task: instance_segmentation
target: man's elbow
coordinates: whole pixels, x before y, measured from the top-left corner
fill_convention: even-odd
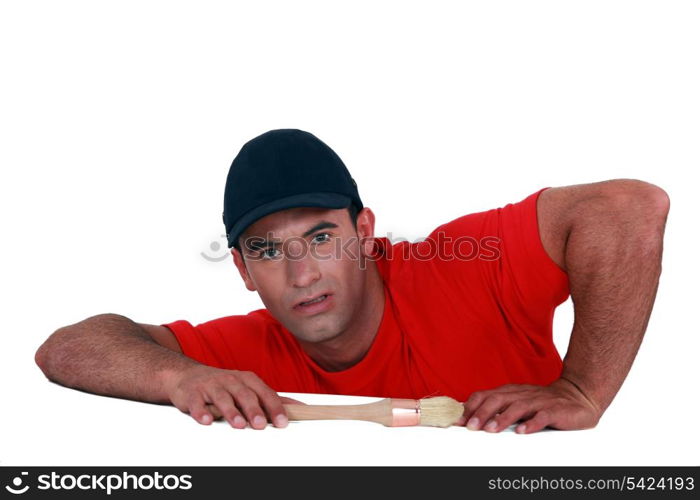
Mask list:
[[[58,329],[47,338],[39,347],[35,353],[34,360],[36,364],[47,377],[49,377],[49,369],[51,353],[55,350],[58,336],[63,333],[66,327],[63,327]]]
[[[657,216],[666,218],[670,209],[670,197],[666,191],[657,185],[644,181],[636,179],[616,179],[607,183],[607,191],[612,204],[619,208],[628,210],[632,209],[637,211],[641,214],[652,217]]]
[[[34,360],[37,366],[45,373],[46,360],[46,356],[45,343],[39,347],[35,353]]]
[[[61,364],[62,357],[61,352],[65,352],[64,346],[70,342],[70,337],[79,331],[84,320],[77,323],[61,327],[54,331],[39,347],[35,353],[34,359],[36,364],[48,378],[52,379],[51,372],[56,366]]]
[[[71,365],[71,357],[75,356],[72,351],[80,342],[81,336],[87,335],[95,326],[99,326],[103,321],[115,319],[124,320],[123,316],[113,313],[105,313],[92,316],[73,324],[61,327],[54,331],[41,345],[35,353],[34,359],[36,364],[48,378],[53,380],[53,373],[59,370],[65,371],[66,367]]]
[[[668,215],[670,208],[670,197],[667,192],[660,187],[649,183],[649,192],[648,196],[652,203],[655,208],[656,212],[663,216],[664,218]]]

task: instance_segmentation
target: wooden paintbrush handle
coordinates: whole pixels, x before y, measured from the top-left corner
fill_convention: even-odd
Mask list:
[[[290,421],[311,420],[332,420],[336,419],[351,420],[360,420],[376,422],[388,426],[392,426],[392,409],[391,400],[387,398],[373,403],[354,405],[322,405],[288,404],[283,405]],[[207,404],[206,408],[213,414],[215,419],[220,419],[222,416],[217,407],[213,405]]]

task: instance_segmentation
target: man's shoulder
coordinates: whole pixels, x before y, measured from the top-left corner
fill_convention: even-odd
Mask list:
[[[282,324],[265,308],[253,310],[246,314],[241,314],[229,315],[216,318],[197,325],[197,328],[202,331],[215,332],[226,337],[234,335],[237,336],[254,336],[260,338],[262,335],[279,333],[283,328]]]

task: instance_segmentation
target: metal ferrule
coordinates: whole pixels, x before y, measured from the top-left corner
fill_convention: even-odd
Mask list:
[[[403,426],[414,426],[420,424],[420,400],[404,399],[391,399],[392,411],[392,427]]]

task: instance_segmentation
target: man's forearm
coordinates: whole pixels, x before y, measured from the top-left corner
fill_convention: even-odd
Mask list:
[[[604,203],[593,203],[580,213],[573,225],[567,241],[565,256],[575,314],[575,320],[561,378],[573,383],[602,413],[613,400],[629,371],[640,345],[649,320],[660,277],[664,230],[668,208],[663,198],[632,193],[616,196]]]
[[[36,353],[36,362],[49,379],[66,386],[94,393],[141,401],[170,403],[164,388],[165,376],[191,367],[197,363],[183,355],[168,349],[154,342],[145,330],[128,318],[113,314],[105,314],[92,317],[73,325],[61,328],[48,338]]]

